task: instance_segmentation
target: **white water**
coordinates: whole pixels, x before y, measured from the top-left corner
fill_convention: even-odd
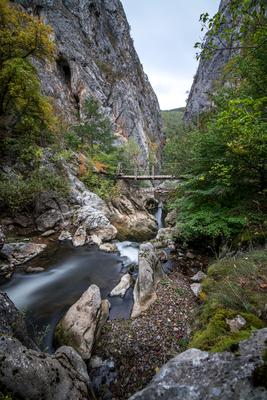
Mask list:
[[[155,213],[155,217],[157,221],[158,226],[158,230],[159,229],[163,228],[163,204],[161,201],[158,206],[157,212]]]
[[[131,263],[136,264],[138,263],[138,259],[139,245],[136,243],[135,243],[128,241],[122,241],[124,242],[120,242],[116,243],[116,245],[120,254],[122,257],[126,257],[130,264]]]

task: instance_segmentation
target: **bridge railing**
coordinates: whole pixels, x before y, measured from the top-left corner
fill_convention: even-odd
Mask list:
[[[145,166],[139,165],[135,165],[131,163],[131,160],[129,160],[129,163],[119,163],[117,167],[116,174],[118,177],[121,176],[149,176],[151,180],[152,178],[158,176],[174,176],[175,174],[173,170],[174,169],[172,164],[165,164],[161,166],[157,165],[149,165],[149,164]]]

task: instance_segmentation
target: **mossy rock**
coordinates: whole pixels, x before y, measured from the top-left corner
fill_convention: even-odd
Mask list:
[[[204,329],[195,333],[189,347],[193,347],[214,352],[218,352],[227,350],[234,351],[238,349],[238,343],[243,340],[249,338],[253,330],[263,328],[264,325],[260,319],[254,315],[249,313],[238,313],[236,311],[220,308],[215,313],[210,319]],[[235,318],[239,314],[248,322],[240,331],[234,333],[230,331],[230,328],[225,320]]]

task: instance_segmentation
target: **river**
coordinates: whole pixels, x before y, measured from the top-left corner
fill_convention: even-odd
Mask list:
[[[71,305],[75,303],[86,289],[92,284],[96,284],[100,289],[102,298],[108,298],[111,306],[109,319],[122,318],[129,318],[133,304],[132,287],[127,291],[125,297],[110,297],[109,294],[119,281],[122,275],[127,272],[129,265],[137,264],[139,244],[127,241],[117,243],[118,253],[113,254],[100,251],[96,246],[73,247],[70,242],[52,245],[47,251],[27,265],[44,267],[45,271],[37,273],[16,272],[8,282],[2,285],[0,289],[6,292],[18,309],[25,313],[29,329],[32,335],[43,350],[53,351],[53,335],[57,323]],[[162,227],[162,205],[155,215],[158,221],[158,226]]]

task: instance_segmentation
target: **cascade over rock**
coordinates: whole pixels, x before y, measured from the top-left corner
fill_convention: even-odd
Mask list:
[[[86,98],[91,96],[99,100],[106,114],[110,117],[119,140],[123,142],[129,137],[133,137],[140,146],[143,158],[147,160],[149,142],[154,142],[160,145],[163,139],[160,111],[157,99],[136,53],[130,33],[130,27],[127,21],[121,2],[117,0],[29,0],[22,3],[29,12],[41,17],[47,23],[51,25],[54,31],[54,38],[57,48],[57,60],[52,64],[45,64],[35,61],[41,81],[44,93],[54,98],[57,108],[65,117],[69,121],[73,121],[77,112],[81,110],[81,106]]]

